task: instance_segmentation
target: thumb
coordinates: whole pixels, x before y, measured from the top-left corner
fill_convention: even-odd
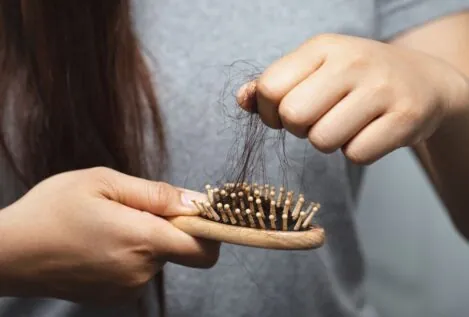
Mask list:
[[[244,110],[248,112],[257,112],[256,95],[256,85],[257,85],[256,81],[251,81],[247,83],[246,83],[239,89],[236,97],[238,105]]]
[[[107,198],[127,206],[131,208],[146,211],[157,215],[166,217],[184,215],[197,215],[199,212],[191,200],[204,201],[208,200],[206,195],[201,193],[175,187],[163,182],[157,182],[127,175],[114,170],[105,169],[101,178],[101,182],[104,186],[100,189],[101,194]]]

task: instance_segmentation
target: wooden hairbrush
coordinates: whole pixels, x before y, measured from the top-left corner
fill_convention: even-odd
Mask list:
[[[325,240],[325,231],[318,225],[312,223],[314,217],[321,207],[319,203],[312,202],[307,204],[303,194],[299,194],[294,203],[294,193],[286,191],[283,187],[279,188],[277,196],[275,187],[267,185],[228,183],[219,188],[213,188],[209,185],[206,186],[208,201],[192,201],[199,211],[199,216],[180,216],[169,219],[172,224],[181,230],[195,237],[246,246],[270,249],[289,250],[296,250],[315,249],[321,247]]]

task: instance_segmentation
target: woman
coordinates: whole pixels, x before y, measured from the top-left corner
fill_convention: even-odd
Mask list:
[[[354,226],[353,204],[361,173],[360,165],[371,163],[399,147],[412,147],[427,171],[460,233],[469,238],[468,199],[469,161],[469,112],[468,13],[469,3],[463,0],[439,1],[289,1],[143,1],[135,2],[133,20],[143,45],[140,51],[132,32],[127,1],[42,1],[2,1],[2,123],[5,158],[1,184],[4,209],[0,212],[0,296],[0,316],[134,316],[138,309],[135,299],[144,293],[147,307],[157,311],[156,295],[147,284],[165,263],[166,315],[172,316],[377,316],[363,293],[364,265]],[[305,195],[328,207],[321,220],[328,233],[327,245],[315,252],[279,252],[224,245],[219,256],[217,243],[194,239],[168,225],[163,216],[192,213],[186,202],[198,194],[187,190],[218,177],[233,135],[219,131],[223,121],[216,99],[227,79],[224,66],[243,59],[267,66],[256,81],[247,83],[238,93],[238,100],[244,110],[258,112],[266,126],[288,130],[287,153],[293,163],[288,172],[288,185],[305,188]],[[156,100],[139,52],[148,51],[156,58],[157,69],[153,71],[161,114],[156,111]],[[267,162],[269,184],[279,184],[278,165],[275,160]],[[167,149],[171,166],[164,166],[157,154]],[[148,167],[167,167],[165,177]],[[20,184],[36,185],[17,201],[26,188]],[[142,179],[147,177],[166,181],[155,183]],[[144,144],[159,144],[155,149]]]

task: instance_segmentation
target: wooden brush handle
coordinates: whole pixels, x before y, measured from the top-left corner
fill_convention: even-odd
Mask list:
[[[196,216],[178,216],[178,217],[167,218],[174,226],[192,236],[222,242],[246,246],[269,249],[286,250],[300,250],[315,249],[320,247],[324,244],[325,238],[325,233],[323,228],[316,226],[312,226],[309,230],[303,231],[285,231],[265,230],[246,227],[242,227],[219,223]]]

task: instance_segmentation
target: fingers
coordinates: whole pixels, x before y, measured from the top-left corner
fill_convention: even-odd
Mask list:
[[[177,264],[189,267],[200,268],[208,269],[214,266],[217,262],[219,257],[220,249],[220,243],[215,241],[192,238],[194,241],[194,246],[191,248],[171,250],[174,251],[168,254],[168,261]]]
[[[384,99],[377,98],[366,89],[361,89],[352,92],[331,108],[327,112],[319,121],[312,126],[308,133],[308,138],[314,147],[325,153],[330,153],[335,151],[340,148],[350,140],[369,123],[382,114],[385,110],[386,103]]]
[[[415,134],[412,125],[400,124],[395,124],[401,121],[396,117],[401,114],[395,113],[391,113],[378,118],[369,124],[361,131],[347,144],[343,148],[343,153],[353,162],[357,164],[370,164],[381,158],[391,152],[407,144]]]
[[[246,83],[239,89],[236,99],[237,97],[237,102],[242,109],[249,112],[257,112],[257,101],[255,100],[256,92],[256,81],[252,81],[247,83]]]
[[[286,130],[295,135],[302,138],[307,136],[309,128],[313,125],[327,112],[351,91],[352,87],[352,81],[348,77],[332,78],[331,71],[327,65],[323,65],[322,67],[295,87],[282,99],[278,108],[278,113],[283,126]]]
[[[201,193],[176,188],[166,183],[150,181],[143,179],[127,175],[110,169],[102,168],[99,168],[90,170],[98,180],[101,186],[99,186],[101,193],[107,198],[135,209],[147,211],[160,216],[197,215],[199,212],[196,207],[192,204],[191,200],[207,200],[206,195]]]
[[[252,107],[252,92],[253,85],[255,85],[256,105],[256,109],[264,123],[268,126],[275,129],[282,128],[282,123],[278,114],[278,107],[281,101],[286,94],[320,67],[324,60],[324,56],[321,50],[314,51],[311,46],[304,45],[292,53],[280,59],[269,67],[254,84],[250,84],[243,86],[238,95],[238,100],[243,108],[249,111]]]
[[[155,258],[190,267],[207,268],[212,267],[218,259],[219,253],[220,243],[213,241],[198,239],[191,236],[178,229],[164,219],[147,213],[142,213],[139,219],[139,227],[142,228],[140,232],[144,234],[146,238],[151,245]]]
[[[135,235],[142,237],[149,244],[155,258],[161,261],[168,261],[187,266],[206,268],[213,266],[218,258],[220,244],[215,242],[200,240],[193,237],[176,228],[166,220],[155,215],[165,217],[183,215],[197,215],[198,211],[192,204],[191,199],[208,200],[204,194],[185,190],[160,182],[154,182],[130,176],[108,169],[99,168],[89,171],[99,176],[101,193],[113,202],[112,209],[114,214],[118,213],[123,224],[122,230],[130,230]],[[148,212],[135,213],[135,209],[142,210]]]

